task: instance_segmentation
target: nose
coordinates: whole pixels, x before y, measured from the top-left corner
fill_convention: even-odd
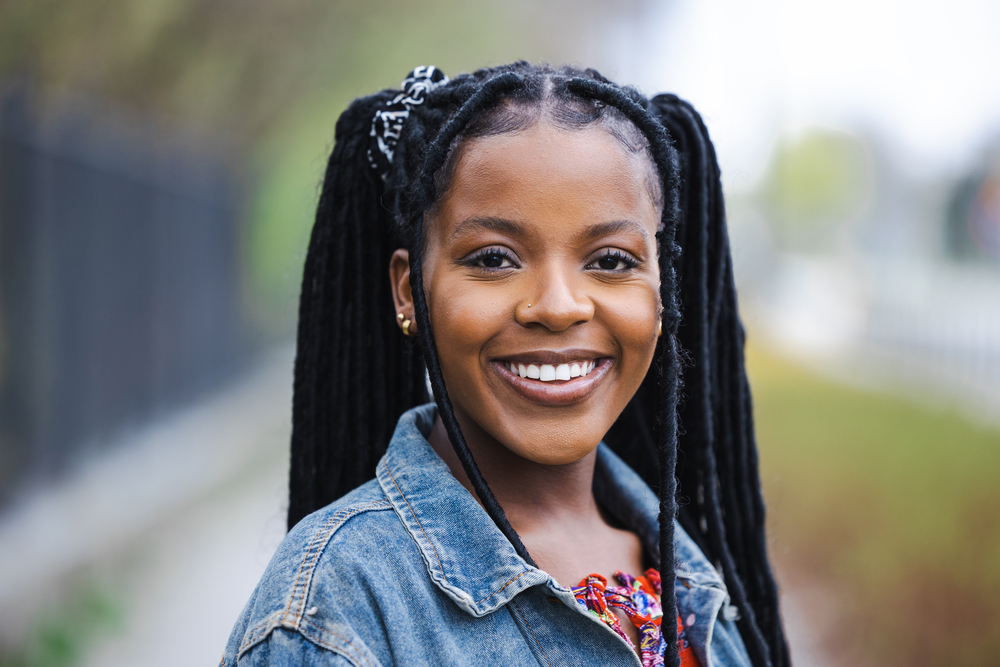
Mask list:
[[[575,324],[587,322],[594,317],[594,303],[579,283],[579,277],[568,275],[561,271],[546,273],[538,282],[536,288],[519,303],[515,312],[515,320],[523,326],[540,325],[554,332],[564,331]]]

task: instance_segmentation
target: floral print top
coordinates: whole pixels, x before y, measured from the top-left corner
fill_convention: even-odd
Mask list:
[[[643,576],[637,577],[618,571],[613,574],[621,586],[609,585],[606,578],[598,574],[591,574],[571,589],[578,603],[614,630],[631,646],[635,648],[628,636],[621,629],[619,618],[611,608],[620,609],[638,630],[640,638],[639,653],[643,667],[657,667],[663,665],[666,646],[660,628],[662,618],[661,599],[662,592],[660,575],[656,569],[650,567]],[[701,667],[685,636],[683,624],[678,616],[677,624],[682,667]]]

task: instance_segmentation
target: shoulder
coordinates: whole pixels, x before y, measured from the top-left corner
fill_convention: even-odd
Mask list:
[[[234,628],[223,657],[223,665],[283,665],[287,664],[362,665],[374,666],[380,663],[354,629],[368,621],[357,618],[377,614],[381,601],[371,594],[373,584],[391,579],[394,561],[420,559],[411,539],[376,481],[372,480],[330,505],[308,516],[292,529],[278,548]]]

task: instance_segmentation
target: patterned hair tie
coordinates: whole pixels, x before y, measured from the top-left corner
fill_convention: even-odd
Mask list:
[[[368,150],[368,159],[373,169],[378,171],[382,179],[386,180],[403,125],[412,108],[423,103],[426,93],[449,81],[448,77],[439,69],[433,66],[421,66],[414,69],[401,84],[401,92],[389,101],[385,109],[377,111],[374,116],[370,133],[372,144]]]

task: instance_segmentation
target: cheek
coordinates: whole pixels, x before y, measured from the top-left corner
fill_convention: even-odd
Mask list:
[[[464,365],[477,362],[483,344],[500,330],[512,311],[502,294],[491,293],[489,298],[483,298],[482,292],[475,289],[475,285],[463,281],[441,279],[437,281],[429,281],[427,296],[429,312],[439,353],[443,364],[450,365],[454,362]]]
[[[638,378],[635,384],[640,383],[652,359],[658,338],[657,333],[660,320],[660,305],[658,283],[634,290],[630,293],[608,301],[606,309],[606,321],[621,348],[621,360],[623,371]]]

